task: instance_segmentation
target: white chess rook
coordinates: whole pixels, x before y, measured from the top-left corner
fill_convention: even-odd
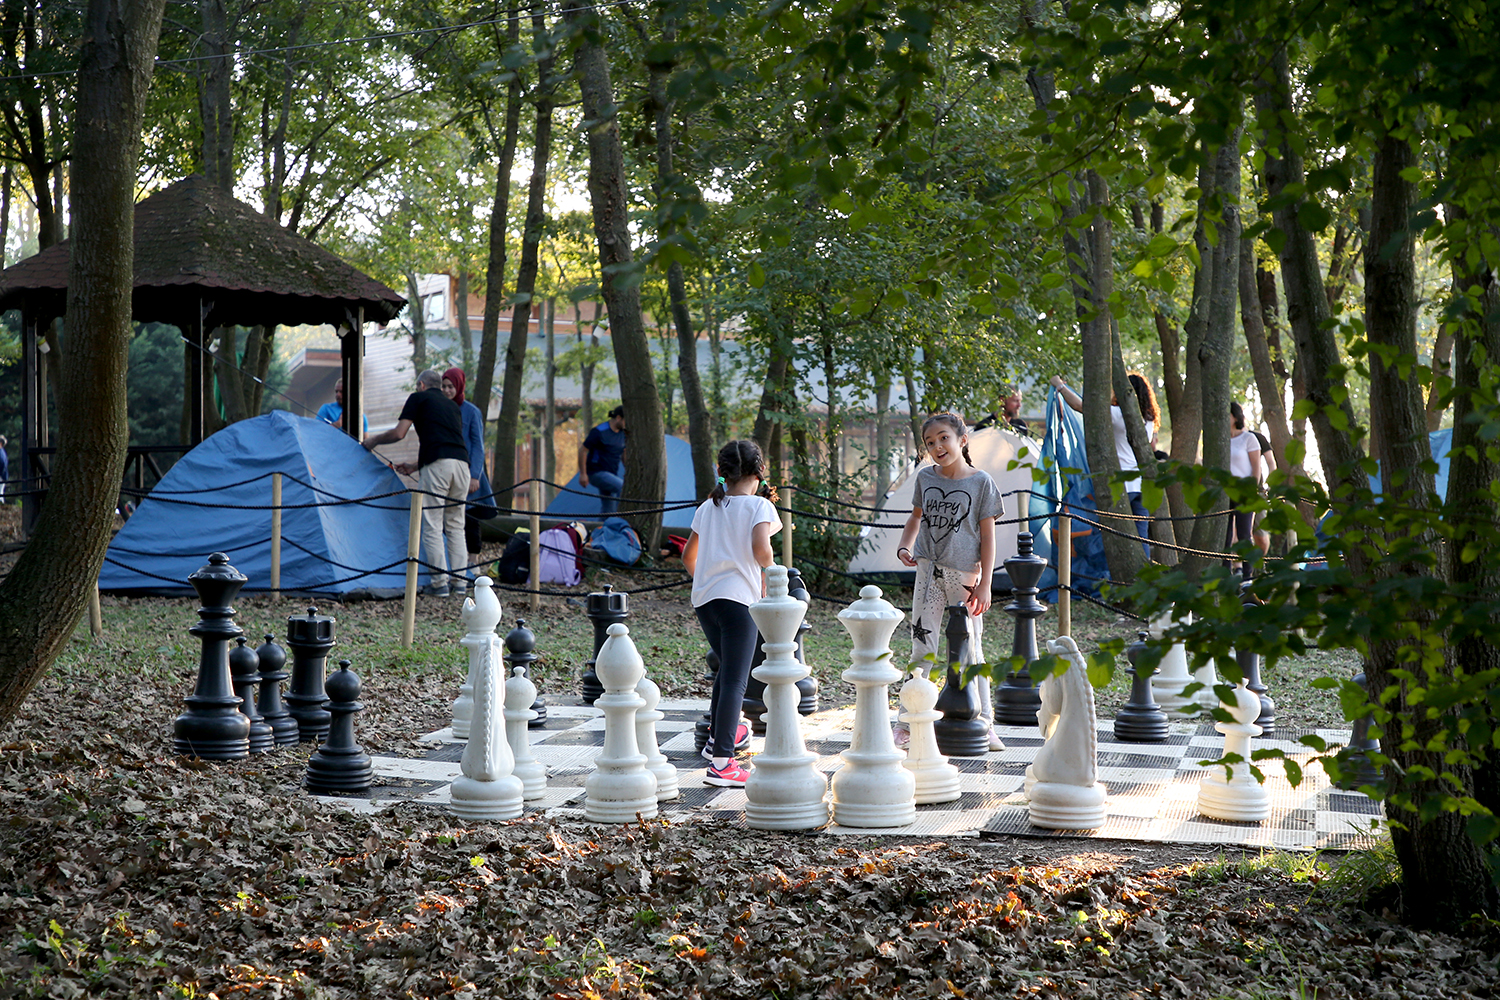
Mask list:
[[[468,633],[459,642],[468,650],[469,664],[466,679],[461,685],[459,695],[453,704],[452,732],[455,739],[465,740],[469,738],[474,706],[474,686],[480,657],[490,641],[496,637],[495,630],[503,615],[501,603],[493,590],[493,582],[487,575],[475,579],[474,596],[464,600],[460,618]]]
[[[1262,822],[1270,816],[1269,793],[1250,771],[1251,740],[1263,731],[1254,722],[1261,710],[1260,698],[1241,684],[1234,689],[1235,703],[1222,706],[1231,714],[1234,722],[1217,722],[1214,727],[1225,736],[1224,757],[1235,753],[1242,760],[1230,765],[1218,764],[1210,765],[1201,782],[1198,801],[1200,813],[1215,819],[1243,822]]]
[[[860,598],[837,615],[853,641],[852,666],[841,675],[857,689],[851,748],[841,754],[844,765],[831,776],[832,820],[840,826],[865,828],[906,826],[916,821],[916,777],[902,765],[906,755],[895,747],[889,721],[888,686],[903,676],[893,665],[889,641],[905,614],[883,599],[879,588],[869,584],[860,590]]]
[[[547,788],[545,767],[531,752],[529,722],[539,714],[530,706],[536,701],[537,689],[527,675],[524,666],[516,665],[504,684],[504,712],[506,736],[514,761],[513,773],[523,782],[524,797],[528,802],[543,798]]]
[[[1041,704],[1036,716],[1045,741],[1026,772],[1029,820],[1033,826],[1049,829],[1076,830],[1098,829],[1106,819],[1106,788],[1098,782],[1096,718],[1093,689],[1087,678],[1087,669],[1073,639],[1065,636],[1048,643],[1049,652],[1070,661],[1064,673],[1048,675],[1040,687]]]
[[[763,640],[766,660],[752,672],[754,677],[764,682],[766,736],[764,752],[754,758],[754,770],[746,785],[746,824],[752,828],[774,830],[804,830],[822,827],[828,823],[827,778],[816,767],[817,755],[807,751],[801,732],[801,719],[797,711],[800,695],[795,682],[809,675],[809,668],[795,658],[797,628],[807,612],[806,604],[788,595],[787,568],[773,565],[766,570],[766,597],[749,608]]]
[[[909,727],[909,742],[904,766],[915,778],[915,803],[924,805],[954,801],[961,795],[959,771],[939,751],[933,724],[943,716],[935,707],[939,692],[924,668],[916,667],[902,686],[900,700],[904,710],[899,717]]]
[[[502,666],[498,639],[492,637],[492,641],[479,647],[474,675],[472,726],[461,760],[461,774],[451,785],[451,811],[462,818],[475,821],[492,821],[512,819],[521,816],[523,811],[523,782],[513,772],[513,754],[503,735],[500,700]]]
[[[1152,692],[1157,703],[1170,718],[1183,718],[1196,715],[1198,711],[1198,700],[1195,695],[1184,695],[1184,689],[1195,681],[1189,670],[1186,649],[1181,643],[1174,643],[1165,653],[1158,667],[1158,672],[1151,677]],[[1173,612],[1169,611],[1150,621],[1149,630],[1154,639],[1161,640],[1166,630],[1175,623],[1176,617]],[[1192,621],[1188,615],[1180,619],[1185,623]],[[1213,702],[1218,703],[1215,695]]]
[[[622,823],[655,817],[658,813],[657,778],[646,767],[646,758],[637,747],[635,717],[644,702],[635,689],[644,673],[644,664],[629,636],[629,628],[618,622],[609,626],[606,639],[595,662],[595,671],[605,691],[595,702],[595,707],[603,711],[605,719],[605,739],[602,753],[595,759],[595,770],[585,782],[584,816],[589,822]]]
[[[636,713],[636,736],[638,748],[646,757],[646,768],[654,774],[657,780],[657,798],[660,803],[675,799],[680,795],[677,769],[659,749],[656,726],[665,716],[658,708],[661,696],[659,687],[644,673],[636,688],[636,693],[642,697],[643,705]]]

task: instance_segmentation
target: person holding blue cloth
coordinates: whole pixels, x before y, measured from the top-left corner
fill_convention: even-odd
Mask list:
[[[616,513],[623,486],[624,456],[628,436],[623,406],[618,406],[609,412],[607,421],[591,429],[580,447],[578,457],[580,485],[586,488],[592,485],[597,489],[601,498],[601,514],[607,516]]]

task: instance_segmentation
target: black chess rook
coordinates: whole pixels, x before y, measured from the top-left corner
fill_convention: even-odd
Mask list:
[[[305,617],[293,616],[288,618],[287,643],[291,650],[293,661],[291,685],[286,697],[290,714],[297,722],[300,740],[305,743],[327,739],[332,718],[327,708],[328,697],[325,690],[326,661],[329,652],[336,643],[333,634],[334,617],[317,615],[317,608],[311,607]]]
[[[593,654],[584,665],[580,683],[580,692],[585,703],[592,706],[604,690],[595,670],[596,660],[608,634],[609,625],[623,623],[628,616],[628,595],[624,593],[614,593],[612,585],[606,584],[603,591],[590,593],[587,598],[587,615],[591,620],[594,631],[594,643]]]

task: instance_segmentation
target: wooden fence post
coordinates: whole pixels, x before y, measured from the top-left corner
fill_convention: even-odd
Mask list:
[[[1058,565],[1057,569],[1058,585],[1058,622],[1059,636],[1071,636],[1071,594],[1069,589],[1071,582],[1071,565],[1072,557],[1071,526],[1072,518],[1064,513],[1058,520],[1058,543],[1054,548],[1057,554]]]
[[[542,483],[538,480],[534,480],[531,484],[529,508],[529,525],[531,537],[530,564],[530,572],[529,581],[532,592],[530,596],[530,608],[533,615],[538,612],[540,603],[539,587],[540,583],[540,518],[542,494]]]
[[[279,596],[280,586],[282,527],[282,473],[273,471],[272,478],[271,554],[270,571],[270,586],[273,595]]]
[[[422,493],[414,491],[410,495],[410,508],[405,593],[403,615],[402,647],[409,648],[413,645],[418,569],[417,561],[420,551],[420,535],[423,501]]]

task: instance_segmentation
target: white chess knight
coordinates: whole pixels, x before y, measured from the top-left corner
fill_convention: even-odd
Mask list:
[[[490,642],[496,638],[495,630],[503,615],[501,603],[493,589],[493,581],[487,576],[478,576],[474,583],[474,596],[464,600],[460,618],[468,633],[459,642],[468,650],[469,664],[466,679],[461,685],[459,695],[453,704],[452,731],[455,739],[468,740],[474,708],[474,686],[480,657]]]
[[[1189,670],[1185,646],[1179,642],[1171,645],[1162,657],[1156,674],[1151,677],[1152,692],[1157,703],[1170,718],[1184,718],[1197,714],[1202,691],[1196,695],[1184,694],[1184,689],[1195,682],[1195,678]],[[1161,640],[1165,633],[1177,620],[1171,610],[1150,621],[1149,628],[1152,639]],[[1185,624],[1192,621],[1190,613],[1179,620]],[[1217,696],[1212,696],[1212,703],[1217,705]]]
[[[750,607],[750,613],[764,639],[765,661],[751,673],[764,683],[766,737],[764,751],[755,757],[754,768],[745,786],[747,827],[783,831],[815,829],[828,824],[827,777],[816,768],[817,755],[806,751],[797,707],[801,697],[795,682],[809,675],[809,668],[794,657],[797,630],[807,611],[805,603],[789,595],[787,567],[772,565],[766,572],[766,596]]]
[[[514,759],[504,734],[500,700],[502,669],[499,639],[492,636],[492,641],[479,648],[474,676],[472,727],[461,760],[461,775],[451,784],[451,809],[457,815],[468,820],[489,821],[512,819],[522,815],[524,789],[522,779],[513,773]]]
[[[882,598],[880,588],[869,584],[860,590],[860,597],[837,615],[853,641],[852,666],[841,675],[857,688],[851,748],[841,754],[844,764],[831,777],[832,818],[840,826],[865,828],[906,826],[916,821],[916,776],[902,765],[906,756],[895,746],[889,722],[888,686],[903,676],[892,664],[889,641],[904,614]]]
[[[1200,785],[1198,804],[1201,813],[1212,818],[1243,822],[1262,822],[1270,815],[1269,792],[1250,772],[1251,740],[1263,730],[1254,723],[1261,710],[1260,698],[1242,684],[1233,689],[1234,703],[1223,705],[1234,721],[1216,723],[1215,728],[1225,736],[1224,757],[1234,753],[1242,759],[1238,763],[1209,765]]]
[[[1106,816],[1106,787],[1098,781],[1096,716],[1093,689],[1088,679],[1086,665],[1072,638],[1065,636],[1048,643],[1048,651],[1069,661],[1064,673],[1048,675],[1040,686],[1041,705],[1036,715],[1045,742],[1026,771],[1029,820],[1033,826],[1052,829],[1084,830],[1102,827]]]
[[[622,823],[655,817],[658,813],[657,778],[646,767],[646,756],[639,751],[636,741],[636,713],[645,703],[635,689],[644,673],[644,664],[623,623],[609,625],[606,639],[596,659],[595,671],[605,691],[594,703],[605,715],[605,740],[602,752],[595,760],[595,770],[585,781],[584,819],[595,822]]]

